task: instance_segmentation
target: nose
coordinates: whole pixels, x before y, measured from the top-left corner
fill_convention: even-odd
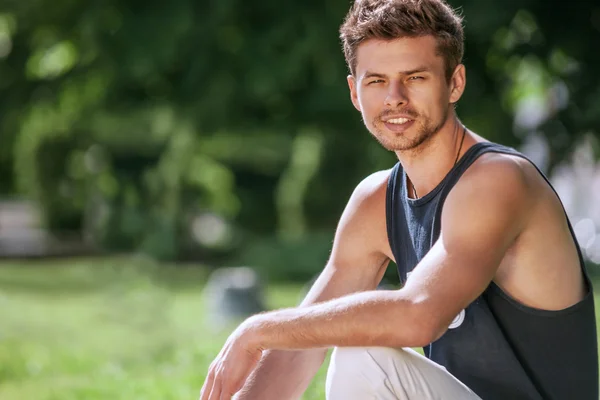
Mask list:
[[[407,98],[405,87],[400,83],[396,83],[392,82],[388,87],[388,92],[387,96],[385,100],[385,105],[389,107],[394,108],[401,106],[405,106],[408,102],[408,96]]]

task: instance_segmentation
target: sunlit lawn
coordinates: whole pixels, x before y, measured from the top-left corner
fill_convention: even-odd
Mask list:
[[[215,332],[207,327],[202,289],[206,279],[206,270],[201,268],[159,267],[141,259],[124,258],[91,261],[0,263],[0,399],[5,400],[137,399],[197,399],[209,363],[218,352],[229,332]],[[301,285],[276,285],[266,289],[269,308],[292,306],[298,302]],[[304,399],[324,399],[325,366],[305,394]]]
[[[111,258],[95,260],[0,263],[0,400],[69,400],[80,399],[145,400],[196,399],[209,363],[218,352],[227,336],[228,331],[214,332],[204,318],[206,311],[202,290],[207,278],[207,268],[160,266],[139,258]],[[302,285],[280,285],[267,286],[266,295],[269,309],[295,305],[299,301]],[[325,364],[304,396],[305,400],[324,399]]]

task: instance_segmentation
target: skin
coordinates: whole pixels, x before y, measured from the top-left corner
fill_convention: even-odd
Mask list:
[[[234,331],[211,366],[200,396],[201,400],[230,399],[290,399],[299,398],[323,361],[326,349],[335,346],[417,347],[426,345],[440,337],[457,314],[480,295],[493,281],[509,295],[526,306],[549,310],[560,310],[579,302],[586,292],[576,250],[558,199],[534,168],[527,161],[508,155],[486,154],[474,162],[451,191],[443,207],[440,237],[400,290],[375,291],[392,256],[388,242],[385,223],[385,193],[390,170],[375,173],[362,181],[351,196],[337,228],[331,256],[325,268],[300,307],[274,311],[250,317]],[[437,56],[435,39],[428,36],[390,41],[370,40],[358,46],[356,74],[348,77],[352,103],[362,115],[367,128],[382,145],[396,153],[417,193],[423,196],[437,186],[452,167],[458,152],[461,156],[471,145],[486,140],[469,130],[460,149],[462,129],[453,108],[467,85],[464,65],[458,65],[449,81],[444,76],[444,60]],[[401,133],[383,124],[385,119],[398,114],[410,115],[414,122]]]

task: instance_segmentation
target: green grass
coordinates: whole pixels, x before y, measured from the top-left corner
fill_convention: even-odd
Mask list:
[[[0,267],[0,400],[147,399],[197,399],[209,364],[219,351],[230,331],[212,331],[204,319],[205,307],[202,291],[206,278],[206,269],[156,265],[146,260],[133,258],[113,259],[91,261],[2,263]],[[297,303],[301,289],[299,285],[268,286],[266,293],[269,308],[292,306]],[[325,364],[304,396],[305,400],[324,399]]]
[[[229,331],[214,332],[204,318],[206,310],[202,290],[207,278],[207,268],[159,265],[142,258],[129,257],[92,260],[26,262],[18,263],[0,263],[0,400],[95,400],[100,399],[123,400],[168,400],[197,399],[209,364],[223,345]],[[268,308],[294,306],[300,299],[302,285],[272,285],[265,290]],[[304,396],[305,400],[323,400],[327,362],[321,369]]]

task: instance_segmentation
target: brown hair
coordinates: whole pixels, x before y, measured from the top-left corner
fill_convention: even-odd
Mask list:
[[[391,40],[406,37],[417,37],[431,35],[437,39],[437,53],[444,58],[446,71],[446,79],[450,79],[455,68],[461,63],[464,50],[464,34],[462,24],[462,18],[443,0],[355,0],[340,29],[340,35],[347,64],[352,74],[356,73],[356,54],[358,46],[363,42],[369,39]]]

